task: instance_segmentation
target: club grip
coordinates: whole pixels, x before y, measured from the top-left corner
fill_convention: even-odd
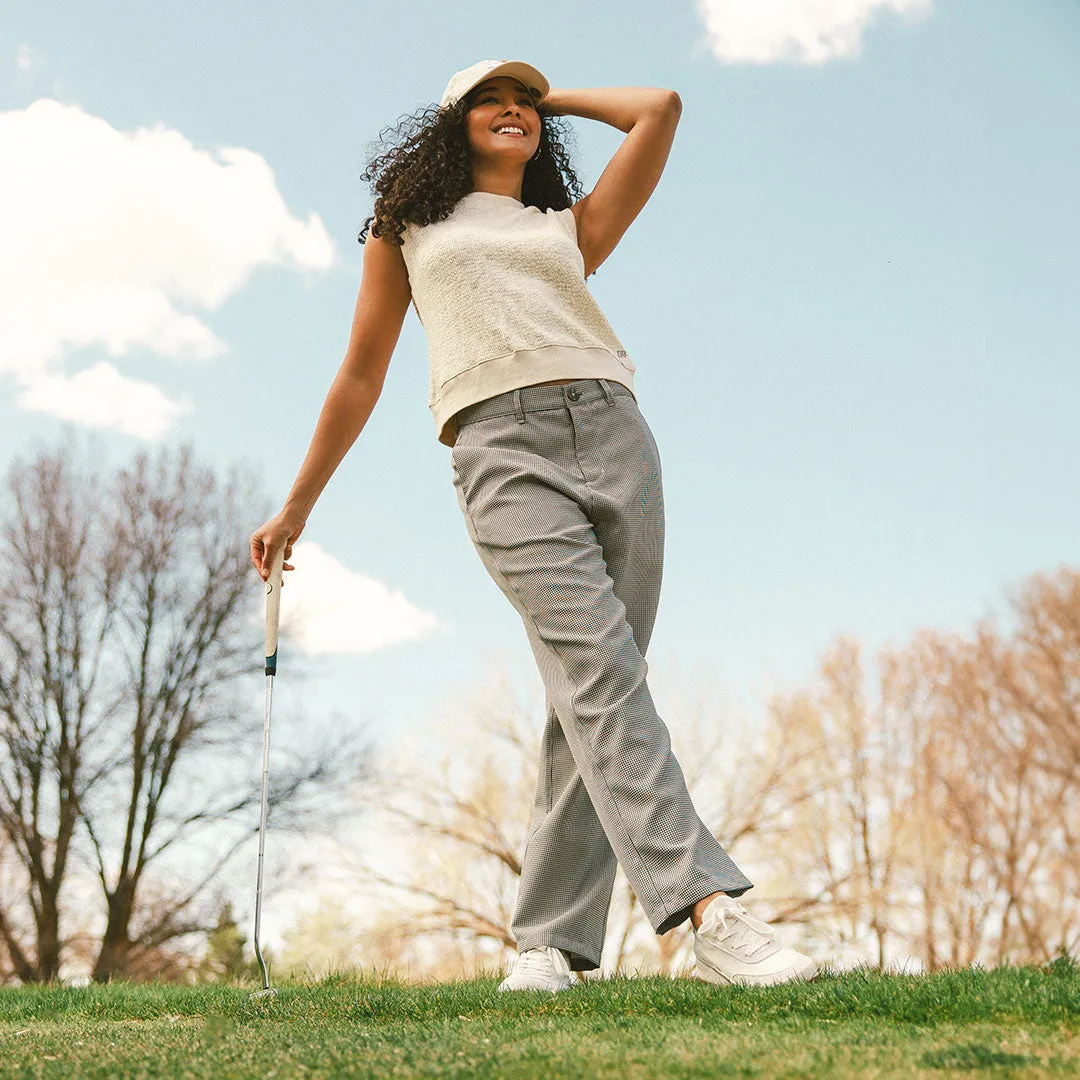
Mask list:
[[[277,664],[278,634],[280,610],[280,599],[285,548],[284,543],[274,557],[266,584],[266,612],[265,675],[275,675]]]

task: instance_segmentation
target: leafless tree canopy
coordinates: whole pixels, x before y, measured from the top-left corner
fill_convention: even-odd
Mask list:
[[[106,925],[95,946],[94,979],[170,971],[166,942],[213,927],[214,914],[195,905],[257,823],[261,701],[237,701],[237,682],[261,668],[262,632],[252,616],[264,591],[249,561],[246,537],[267,512],[252,475],[235,470],[222,482],[186,448],[139,454],[130,465],[108,473],[72,444],[11,465],[5,484],[0,553],[0,956],[6,952],[10,974],[25,982],[56,978],[65,946],[86,951],[87,941],[61,936],[64,888],[80,838],[83,859],[98,879]],[[148,873],[198,831],[242,819],[246,828],[178,888]],[[279,813],[298,806],[299,795],[341,781],[341,768],[356,756],[332,747],[275,779],[269,802]],[[207,781],[214,765],[242,755],[253,764],[243,780],[220,788]]]

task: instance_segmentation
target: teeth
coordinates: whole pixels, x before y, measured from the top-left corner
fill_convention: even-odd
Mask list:
[[[496,134],[518,134],[523,136],[524,132],[520,129],[507,127],[509,128],[501,128],[496,131]]]

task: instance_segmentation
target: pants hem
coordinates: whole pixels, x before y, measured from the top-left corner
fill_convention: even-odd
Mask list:
[[[594,958],[578,943],[561,940],[549,940],[516,944],[519,952],[527,948],[541,948],[547,946],[554,946],[566,954],[571,971],[588,971],[600,969],[600,957]]]
[[[658,936],[665,934],[674,929],[691,917],[694,906],[703,898],[717,892],[724,892],[733,897],[740,897],[754,886],[750,884],[745,886],[727,886],[717,885],[701,893],[699,897],[683,908],[666,917],[655,930]]]

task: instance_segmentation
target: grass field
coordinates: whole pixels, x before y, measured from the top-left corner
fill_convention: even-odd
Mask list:
[[[161,1077],[224,1080],[303,1077],[620,1078],[673,1077],[850,1078],[907,1077],[1080,1077],[1080,966],[1062,955],[1049,966],[966,969],[926,975],[887,974],[864,968],[837,973],[826,967],[813,982],[769,988],[719,987],[691,978],[638,977],[588,981],[560,994],[498,993],[500,975],[419,987],[374,974],[276,982],[277,997],[248,999],[259,986],[108,983],[80,988],[48,987],[0,988],[0,1077],[109,1078]]]

